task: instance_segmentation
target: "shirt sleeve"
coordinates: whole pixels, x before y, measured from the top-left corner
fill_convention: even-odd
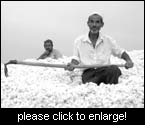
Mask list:
[[[79,46],[79,40],[78,39],[76,40],[75,41],[73,45],[73,57],[71,58],[75,59],[80,62],[79,48],[78,44]]]
[[[109,38],[110,40],[112,52],[113,55],[119,58],[121,58],[122,54],[125,50],[116,44],[116,40],[115,40],[111,38]]]

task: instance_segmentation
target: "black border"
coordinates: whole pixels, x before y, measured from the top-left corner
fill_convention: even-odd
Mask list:
[[[0,125],[145,125],[145,0],[141,0],[144,1],[144,108],[1,108],[1,103],[0,106]],[[35,113],[39,114],[40,113],[46,114],[47,113],[52,114],[60,112],[66,113],[69,112],[74,113],[74,114],[78,112],[83,113],[87,116],[88,114],[93,113],[91,114],[103,112],[106,113],[127,113],[127,118],[126,120],[118,121],[116,124],[116,122],[100,120],[102,121],[97,120],[95,121],[84,120],[76,121],[78,120],[70,121],[56,121],[52,120],[44,121],[23,121],[19,123],[18,124],[17,118],[17,114],[22,113],[24,112],[32,114]]]
[[[0,116],[0,124],[5,125],[29,125],[144,125],[145,123],[145,109],[143,108],[35,108],[1,108],[0,113],[0,114],[4,116]],[[110,120],[100,119],[97,118],[96,120],[89,120],[89,115],[92,114],[100,114],[98,115],[107,114],[123,114],[127,117],[122,120],[117,119],[115,115],[114,120],[112,117]],[[23,119],[24,117],[24,113],[32,115],[33,114],[48,114],[49,116],[48,120],[31,120]],[[74,115],[72,117],[73,120],[70,119],[66,120],[54,120],[53,118],[53,114],[58,114],[60,111],[60,113],[69,114],[69,112]],[[81,116],[82,119],[77,119],[76,115],[77,113],[81,115],[85,114],[85,119],[83,120],[83,116]],[[20,117],[20,121],[19,119],[18,117]]]

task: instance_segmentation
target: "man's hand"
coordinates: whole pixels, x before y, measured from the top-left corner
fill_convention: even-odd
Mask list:
[[[131,68],[132,68],[134,64],[133,63],[129,55],[125,52],[123,52],[121,58],[125,60],[126,61],[125,66],[126,69]]]
[[[71,63],[68,63],[66,68],[64,69],[66,70],[73,71],[75,68],[74,69],[73,65],[78,65],[79,63],[80,62],[74,59],[72,59]]]
[[[72,63],[68,63],[66,68],[64,69],[66,70],[73,71],[74,69],[73,64]]]
[[[133,67],[134,63],[130,60],[125,63],[125,67],[126,69],[131,68]]]
[[[48,56],[50,53],[51,52],[46,50],[44,54],[44,55]]]

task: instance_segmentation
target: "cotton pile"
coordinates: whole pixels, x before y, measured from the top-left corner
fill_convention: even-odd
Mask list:
[[[119,79],[119,83],[117,85],[111,84],[113,85],[101,83],[99,86],[94,83],[90,83],[82,84],[81,78],[82,70],[80,69],[75,69],[73,72],[67,71],[62,68],[37,67],[33,66],[19,65],[8,65],[8,71],[9,77],[6,78],[4,74],[4,65],[5,64],[1,63],[1,107],[4,108],[143,108],[144,106],[144,50],[135,50],[128,52],[134,63],[134,67],[130,69],[121,68],[122,74]],[[71,61],[71,57],[65,56],[61,59],[56,60],[49,58],[43,60],[27,59],[23,61],[46,63],[61,64],[66,64]],[[124,61],[115,57],[111,57],[111,63],[118,64],[125,63]]]

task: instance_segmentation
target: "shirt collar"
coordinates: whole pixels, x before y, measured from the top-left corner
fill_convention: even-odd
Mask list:
[[[91,43],[90,39],[89,38],[89,33],[86,33],[83,39],[84,42],[88,42]],[[102,42],[104,39],[104,37],[100,32],[99,35],[97,42]]]

